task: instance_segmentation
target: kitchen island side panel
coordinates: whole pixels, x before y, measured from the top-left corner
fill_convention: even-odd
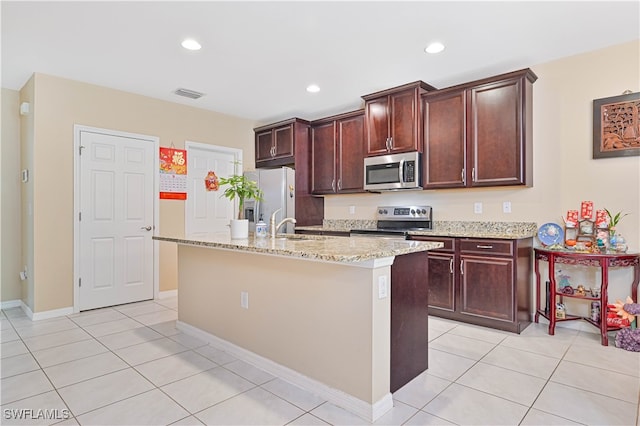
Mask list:
[[[266,255],[178,244],[179,292],[179,321],[186,323],[371,404],[380,400],[389,393],[390,359],[390,297],[379,299],[377,289],[378,277],[384,275],[390,280],[390,266],[371,268]],[[248,292],[248,310],[241,307],[241,292]]]

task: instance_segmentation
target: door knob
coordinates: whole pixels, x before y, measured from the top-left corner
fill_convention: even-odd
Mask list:
[[[145,227],[141,227],[140,229],[148,231],[151,231],[152,227],[153,226],[147,226]]]

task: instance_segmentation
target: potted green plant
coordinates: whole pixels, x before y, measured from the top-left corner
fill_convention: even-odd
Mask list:
[[[628,213],[623,215],[622,212],[619,212],[614,215],[607,209],[605,207],[605,210],[609,218],[609,226],[610,233],[616,234],[615,233],[616,227],[617,225],[622,219],[623,218],[628,215]]]
[[[235,174],[226,178],[222,177],[218,180],[221,187],[226,186],[222,195],[232,201],[238,198],[238,210],[237,219],[232,219],[230,223],[231,233],[231,239],[237,239],[248,238],[248,220],[244,218],[244,206],[245,200],[254,199],[258,201],[262,201],[262,192],[259,188],[256,182],[249,179],[244,175]]]

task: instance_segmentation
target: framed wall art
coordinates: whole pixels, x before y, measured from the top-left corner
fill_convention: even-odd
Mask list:
[[[632,156],[640,156],[640,93],[636,92],[607,98],[593,100],[593,159]]]

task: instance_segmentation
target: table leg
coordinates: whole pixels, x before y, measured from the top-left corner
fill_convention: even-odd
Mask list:
[[[541,305],[540,300],[540,281],[539,264],[539,260],[538,256],[535,256],[534,264],[534,268],[536,279],[536,309],[535,311],[534,322],[537,323],[539,322],[539,313]],[[549,300],[544,303],[549,303]]]
[[[550,254],[548,260],[548,272],[550,284],[550,292],[549,292],[551,300],[547,302],[549,305],[549,335],[555,335],[556,315],[556,292],[555,267],[555,256],[552,254]]]
[[[601,293],[600,297],[601,309],[600,321],[601,343],[604,346],[608,346],[608,337],[607,330],[608,332],[607,319],[608,291],[608,259],[603,259],[605,260],[600,260],[601,274]]]

